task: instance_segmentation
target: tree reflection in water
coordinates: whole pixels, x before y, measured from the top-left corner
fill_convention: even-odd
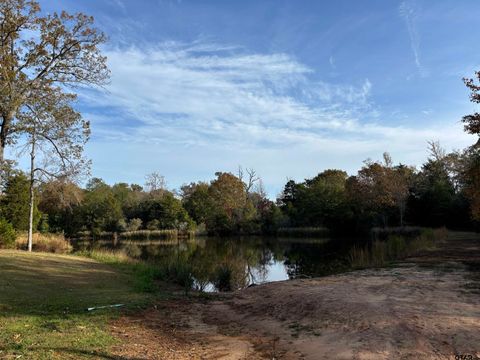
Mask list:
[[[196,290],[205,291],[232,291],[244,288],[254,284],[304,277],[322,276],[348,270],[348,262],[347,255],[351,247],[351,242],[345,239],[310,239],[288,238],[258,237],[244,237],[224,238],[202,238],[187,240],[118,241],[115,248],[124,250],[129,256],[158,263],[163,263],[175,261],[183,265],[188,265],[193,279],[193,286]],[[111,242],[90,243],[90,247],[113,247]]]

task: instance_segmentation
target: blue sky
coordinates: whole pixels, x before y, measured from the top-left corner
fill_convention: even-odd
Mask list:
[[[480,5],[477,0],[451,1],[358,1],[244,0],[240,1],[164,0],[143,0],[61,1],[45,0],[40,2],[44,11],[80,11],[93,15],[98,25],[110,38],[104,48],[112,73],[111,84],[106,91],[93,90],[80,92],[79,108],[92,123],[92,138],[87,147],[87,154],[93,161],[92,174],[112,183],[123,181],[143,184],[145,173],[158,171],[165,176],[170,187],[175,188],[186,182],[212,179],[216,171],[236,171],[238,165],[255,168],[262,177],[271,198],[280,192],[287,179],[302,180],[328,168],[342,168],[353,174],[366,158],[380,159],[384,151],[390,152],[394,161],[419,166],[427,156],[427,140],[439,140],[448,150],[463,148],[477,140],[462,132],[461,116],[475,110],[461,79],[480,69],[479,27],[474,26],[480,13]]]

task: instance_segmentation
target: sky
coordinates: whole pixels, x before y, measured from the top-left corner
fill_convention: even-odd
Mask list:
[[[92,136],[85,153],[92,161],[92,174],[110,183],[123,182],[143,184],[147,173],[156,171],[164,175],[170,188],[177,188],[187,182],[212,180],[216,171],[236,172],[239,165],[256,169],[272,199],[280,192],[288,179],[301,181],[329,168],[341,168],[354,175],[366,159],[381,160],[383,152],[389,151],[395,163],[420,166],[428,156],[427,141],[437,140],[448,150],[464,148],[477,140],[463,132],[461,117],[478,109],[470,102],[462,78],[480,70],[479,26],[474,26],[480,13],[479,1],[366,0],[309,1],[305,0],[108,0],[96,1],[61,0],[41,0],[42,11],[49,13],[56,11],[82,12],[95,16],[97,26],[110,37],[103,49],[112,73],[111,84],[105,89],[80,90],[77,107],[92,124]]]

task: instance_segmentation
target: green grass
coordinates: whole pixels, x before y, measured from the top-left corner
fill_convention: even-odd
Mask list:
[[[111,309],[86,312],[88,307],[125,303],[127,309],[138,309],[152,301],[152,296],[135,290],[137,280],[126,267],[123,272],[112,266],[76,256],[71,256],[4,250],[0,252],[0,359],[88,359],[109,358],[108,350],[116,341],[108,332],[108,322],[119,313],[119,309]]]
[[[194,282],[192,265],[185,259],[168,258],[163,261],[154,263],[140,260],[129,257],[123,250],[115,251],[100,249],[98,250],[89,250],[76,253],[78,255],[90,258],[105,264],[110,265],[118,270],[131,275],[134,287],[137,291],[149,293],[157,293],[159,289],[159,283],[183,287],[187,296],[192,287]]]

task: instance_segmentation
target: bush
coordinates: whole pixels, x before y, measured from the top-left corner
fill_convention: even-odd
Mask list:
[[[127,231],[136,231],[140,229],[142,225],[142,220],[138,218],[132,218],[134,219],[130,219],[127,226]]]
[[[48,214],[42,214],[38,226],[38,231],[42,233],[43,234],[48,233],[50,229],[49,223],[49,219]]]
[[[217,289],[221,291],[231,291],[232,289],[232,270],[229,268],[225,266],[221,266],[217,268],[216,275],[214,280],[214,284]]]
[[[149,221],[146,226],[147,230],[152,230],[150,231],[157,230],[159,229],[160,222],[156,219]]]
[[[16,234],[15,230],[11,224],[7,221],[4,219],[0,219],[0,247],[3,248],[12,248],[15,246]]]

